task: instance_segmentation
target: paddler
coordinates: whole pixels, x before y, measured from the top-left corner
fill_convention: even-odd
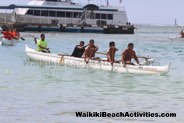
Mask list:
[[[113,65],[115,62],[115,54],[117,50],[118,52],[118,50],[115,46],[115,42],[113,41],[112,40],[109,44],[109,48],[107,52],[107,61],[108,61]]]
[[[45,39],[45,34],[41,34],[40,37],[40,39],[35,38],[37,37],[34,38],[35,44],[37,44],[37,51],[48,53],[50,53],[49,48],[47,48],[47,41]]]
[[[71,56],[80,58],[80,56],[81,58],[85,50],[85,48],[84,43],[85,45],[84,41],[80,41],[80,44],[76,46],[75,47],[73,52]]]
[[[183,37],[184,39],[184,34],[183,29],[180,33],[182,39]]]
[[[13,29],[9,29],[8,32],[10,36],[10,40],[15,39],[15,37],[14,39]]]
[[[7,40],[12,40],[13,39],[13,35],[11,34],[11,30],[9,29],[4,30],[6,31],[0,32],[4,35],[3,38],[9,39]]]
[[[97,47],[94,43],[94,41],[92,38],[89,42],[88,46],[85,48],[84,57],[85,62],[88,63],[89,61],[89,59],[94,59],[96,51],[98,50],[98,45]]]
[[[136,52],[132,49],[134,48],[134,44],[132,43],[130,43],[129,42],[128,47],[122,54],[122,62],[125,66],[127,64],[134,65],[131,61],[132,58],[134,58],[134,59],[137,63],[138,65],[139,63],[139,61],[137,55],[136,57]]]
[[[19,32],[18,33],[16,29],[13,29],[11,32],[12,36],[13,34],[14,39],[17,39],[18,40],[20,35]]]

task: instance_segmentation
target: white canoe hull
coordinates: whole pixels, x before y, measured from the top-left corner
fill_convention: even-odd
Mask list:
[[[14,45],[19,41],[15,39],[9,40],[5,38],[1,38],[0,41],[0,45],[5,45],[12,46]]]
[[[32,49],[27,46],[26,46],[25,50],[28,57],[33,60],[40,62],[46,62],[59,64],[64,65],[73,66],[77,67],[90,68],[104,70],[117,72],[124,73],[144,74],[155,74],[164,75],[168,73],[170,68],[170,62],[168,65],[164,66],[142,66],[126,65],[126,67],[123,66],[123,64],[117,63],[115,63],[112,67],[110,63],[105,61],[89,60],[89,63],[87,64],[85,63],[83,58],[77,58],[69,56],[59,56],[56,54],[50,54],[46,53],[38,52],[37,51]]]

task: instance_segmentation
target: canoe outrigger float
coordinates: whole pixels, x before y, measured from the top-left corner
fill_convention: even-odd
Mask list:
[[[164,66],[158,66],[136,65],[126,65],[124,68],[124,65],[120,63],[116,63],[112,66],[109,62],[105,61],[97,60],[92,60],[90,59],[88,64],[87,65],[83,58],[79,58],[68,56],[60,56],[56,54],[50,54],[36,51],[36,50],[29,48],[26,44],[25,49],[25,51],[28,57],[33,60],[40,62],[46,62],[59,64],[64,65],[73,66],[77,67],[90,68],[104,70],[117,72],[124,73],[144,74],[155,74],[164,75],[168,73],[170,68],[170,62],[168,65]]]

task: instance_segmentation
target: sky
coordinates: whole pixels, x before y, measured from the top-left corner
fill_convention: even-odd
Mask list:
[[[120,6],[123,4],[126,10],[129,22],[133,23],[134,24],[167,24],[174,24],[176,18],[178,25],[184,25],[184,16],[183,12],[184,4],[184,0],[122,0],[122,4],[119,3],[120,0],[109,0],[109,4],[111,5]],[[30,0],[0,0],[0,5],[19,4],[25,4]],[[96,2],[100,4],[101,4],[101,2],[101,0],[95,0],[91,0],[91,3],[95,3]],[[72,0],[77,2],[80,1],[86,1],[84,0]],[[105,0],[102,0],[103,2],[102,3],[105,3],[106,6],[106,4]]]

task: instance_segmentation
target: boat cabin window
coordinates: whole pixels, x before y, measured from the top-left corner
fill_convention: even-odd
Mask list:
[[[82,14],[81,12],[74,12],[73,15],[74,18],[80,18]]]
[[[71,2],[71,0],[47,0],[45,1],[52,2]]]
[[[41,15],[41,11],[39,10],[35,10],[34,13],[34,15],[39,16]]]
[[[48,1],[53,2],[57,2],[61,0],[45,0]]]
[[[56,11],[49,11],[49,16],[52,17],[56,17]]]
[[[113,14],[108,14],[108,17],[106,17],[110,20],[113,20]]]
[[[96,19],[104,19],[113,20],[113,14],[104,14],[96,13]]]
[[[66,16],[67,18],[71,18],[72,17],[71,14],[72,16],[71,12],[66,12]]]
[[[96,19],[100,19],[101,18],[99,13],[96,13]]]
[[[39,10],[28,10],[27,13],[27,15],[31,15],[40,16],[41,15],[41,11]]]
[[[108,15],[104,14],[97,13],[96,15],[96,19],[106,19],[108,17],[106,16]]]
[[[33,15],[33,10],[28,10],[27,13],[29,15]]]
[[[65,17],[65,12],[58,11],[57,13],[57,17]]]
[[[41,16],[54,17],[59,17],[74,18],[81,18],[82,14],[82,12],[70,12],[60,11],[56,11],[40,10],[28,10],[27,13],[27,15]],[[98,13],[93,13],[90,17],[90,19],[102,19],[107,20],[105,19],[109,20],[113,20],[113,14],[106,14],[102,13],[104,14]]]
[[[107,14],[101,14],[101,19],[107,19]]]
[[[42,10],[41,12],[41,16],[49,16],[48,11],[46,10]]]

